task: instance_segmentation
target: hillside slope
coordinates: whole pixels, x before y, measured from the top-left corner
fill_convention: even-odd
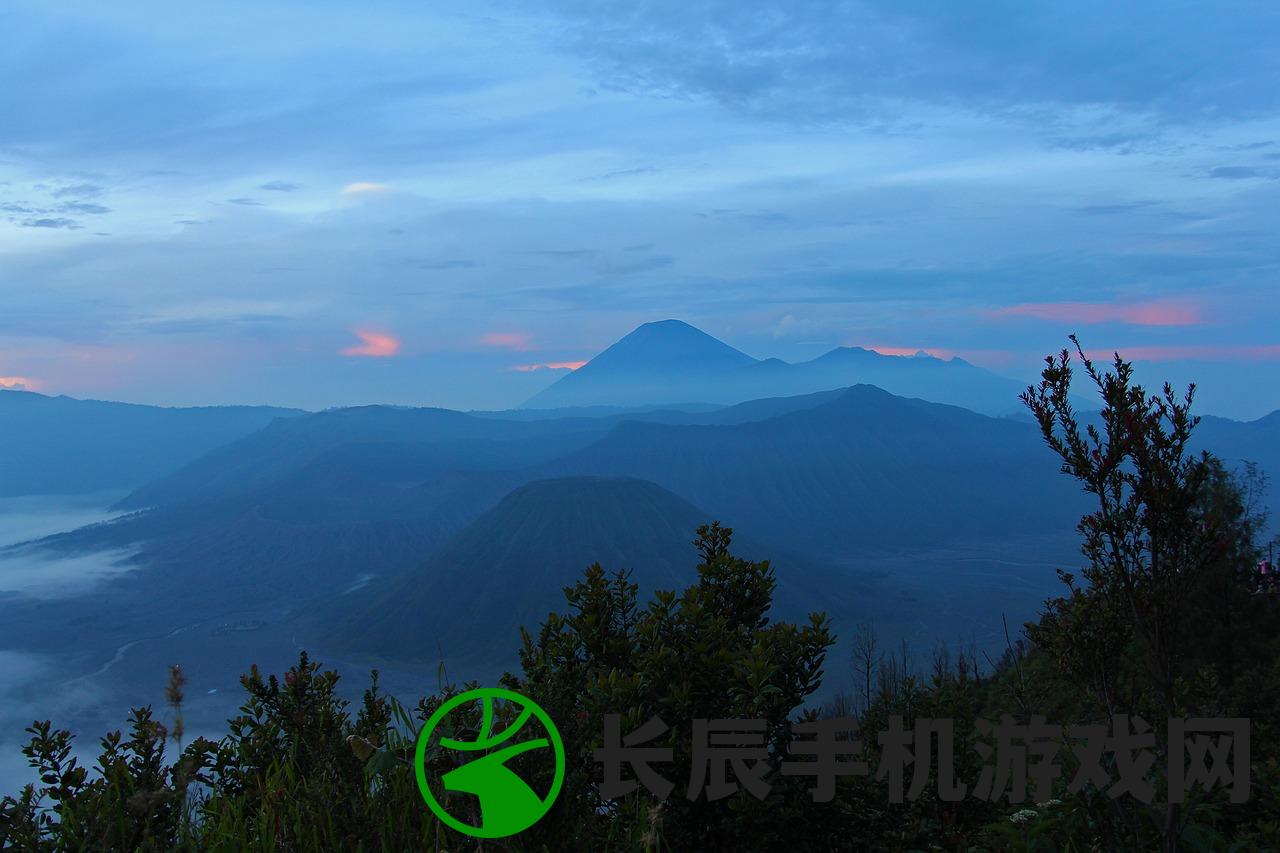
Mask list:
[[[559,473],[635,477],[656,483],[713,512],[725,514],[766,540],[835,554],[872,549],[901,550],[948,541],[974,540],[1074,526],[1084,504],[1073,484],[1060,477],[1036,430],[1025,423],[979,415],[959,408],[896,397],[878,388],[857,385],[825,404],[761,421],[725,426],[680,426],[632,422],[621,424],[600,441],[547,467]]]
[[[424,478],[451,468],[491,468],[531,464],[581,446],[604,432],[609,424],[587,419],[523,422],[476,416],[445,409],[369,406],[330,410],[280,422],[213,450],[167,476],[138,488],[119,504],[127,509],[252,495],[308,468],[345,466],[365,477],[380,476],[401,482]]]
[[[0,497],[33,494],[73,494],[130,489],[164,475],[214,449],[258,430],[279,419],[283,422],[301,413],[297,410],[266,407],[220,407],[172,408],[47,396],[26,391],[0,390],[0,436],[6,451],[0,454]]]
[[[519,646],[519,626],[535,629],[550,612],[565,610],[563,589],[580,579],[585,568],[598,561],[607,571],[629,569],[643,600],[656,589],[678,589],[696,581],[697,555],[691,544],[697,527],[714,519],[705,512],[655,484],[630,478],[577,477],[536,481],[517,488],[454,537],[423,566],[389,582],[376,592],[350,596],[328,631],[327,640],[342,649],[394,660],[440,660],[477,666],[514,663],[513,652]],[[779,571],[780,601],[810,604],[823,598],[796,593],[819,581],[819,570],[793,562]],[[761,559],[778,556],[744,536],[738,539],[735,554]],[[826,597],[840,601],[858,586],[846,578],[845,588]]]

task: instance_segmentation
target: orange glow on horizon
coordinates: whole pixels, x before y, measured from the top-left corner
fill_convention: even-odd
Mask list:
[[[1009,349],[973,348],[966,347],[963,351],[939,347],[875,345],[853,342],[843,344],[843,346],[858,347],[887,356],[909,358],[920,352],[937,359],[948,361],[958,358],[990,369],[1007,368],[1016,363],[1019,357],[1025,355]]]
[[[397,354],[401,346],[400,340],[392,334],[358,329],[354,332],[364,343],[339,350],[341,355],[351,357],[391,357]]]
[[[919,347],[905,347],[874,345],[862,345],[864,349],[870,350],[882,355],[901,357],[913,357],[920,351],[936,358],[947,359],[954,357],[954,351],[935,348]]]
[[[24,389],[34,391],[39,387],[40,383],[36,380],[28,377],[16,376],[0,376],[0,388],[9,389]]]

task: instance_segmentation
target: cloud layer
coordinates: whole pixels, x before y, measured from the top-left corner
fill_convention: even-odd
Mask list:
[[[515,404],[555,378],[555,371],[512,368],[579,363],[645,320],[680,316],[756,355],[802,360],[840,343],[953,353],[1025,379],[1070,330],[1194,375],[1196,362],[1243,365],[1272,357],[1280,262],[1280,65],[1273,56],[1280,12],[1271,4],[944,3],[940,2],[628,3],[549,0],[533,4],[254,4],[207,4],[4,4],[0,24],[9,36],[0,71],[30,84],[0,91],[0,337],[0,373],[51,392],[176,403],[275,402],[314,407],[375,401],[491,407]],[[1280,405],[1280,380],[1268,380],[1246,399],[1226,398],[1223,410],[1256,415]]]

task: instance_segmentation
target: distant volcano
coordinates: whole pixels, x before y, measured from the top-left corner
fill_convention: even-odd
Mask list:
[[[547,409],[592,406],[642,406],[696,403],[731,404],[753,399],[800,395],[860,384],[875,385],[898,395],[957,405],[990,415],[1003,415],[1020,410],[1018,395],[1023,388],[1020,383],[995,375],[958,358],[943,360],[921,351],[909,356],[892,356],[857,347],[839,347],[809,362],[792,364],[776,359],[757,360],[678,319],[644,324],[577,369],[527,401],[522,408]]]
[[[723,402],[720,396],[706,397],[707,392],[718,383],[757,363],[756,359],[679,320],[665,320],[643,324],[575,371],[565,376],[527,402],[526,408],[554,408],[595,405],[626,406],[683,402]]]

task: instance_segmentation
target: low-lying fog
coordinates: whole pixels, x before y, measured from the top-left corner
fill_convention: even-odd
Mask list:
[[[51,599],[79,594],[107,577],[129,569],[128,559],[133,553],[119,550],[87,555],[61,555],[34,547],[14,545],[117,517],[110,507],[122,495],[115,493],[89,495],[0,498],[0,604],[19,598]],[[91,684],[66,682],[56,657],[9,647],[15,639],[0,631],[0,794],[15,794],[21,785],[35,778],[20,750],[29,737],[23,730],[37,719],[65,720],[82,717],[101,704],[103,698]],[[79,747],[90,752],[95,741],[88,739]]]
[[[161,596],[146,600],[144,607],[104,581],[134,568],[130,549],[71,555],[23,543],[118,516],[109,509],[121,494],[62,497],[0,498],[0,796],[17,794],[23,785],[38,780],[20,750],[31,737],[24,730],[36,720],[47,720],[76,734],[74,752],[84,766],[93,767],[103,733],[126,728],[129,708],[150,703],[156,718],[168,725],[172,715],[163,694],[169,666],[180,663],[189,678],[184,711],[188,744],[197,734],[216,739],[225,734],[225,722],[245,698],[238,678],[255,662],[268,672],[279,673],[297,661],[299,646],[281,612],[247,606],[232,614],[216,612],[171,613]],[[368,668],[321,655],[316,658],[344,674],[339,692],[354,700],[368,684]],[[403,696],[416,698],[432,688],[419,675],[384,667],[382,684]],[[87,613],[110,612],[105,631],[82,629]],[[41,628],[41,638],[31,635],[34,624]]]
[[[58,496],[32,496],[0,498],[0,548],[70,530],[117,517],[121,514],[109,508],[122,497],[123,493],[98,493],[90,495]]]
[[[118,517],[120,513],[109,508],[121,496],[115,493],[65,497],[43,496],[0,499],[0,600],[15,596],[42,598],[59,598],[82,594],[92,585],[132,568],[128,561],[135,553],[129,550],[111,550],[89,554],[65,555],[27,544],[40,538]]]

